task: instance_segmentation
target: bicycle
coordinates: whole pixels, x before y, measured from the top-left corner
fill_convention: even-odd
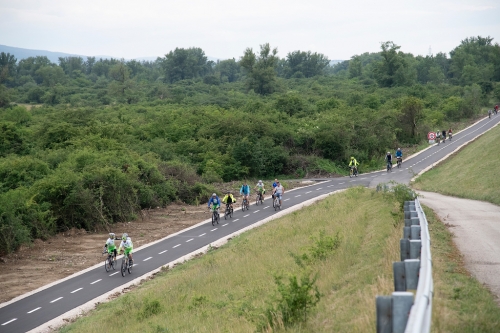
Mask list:
[[[230,204],[226,204],[226,206],[224,215],[225,221],[229,215],[230,218],[232,218],[233,214],[233,209]]]
[[[436,137],[437,144],[439,147],[440,141],[440,137]]]
[[[280,211],[281,207],[281,206],[279,198],[276,194],[274,197],[273,206],[275,210],[275,211],[279,209]]]
[[[257,192],[256,199],[256,205],[263,204],[263,199],[264,201],[263,194],[264,193],[259,192],[258,194]]]
[[[132,271],[132,265],[130,262],[129,256],[128,255],[124,255],[123,259],[122,257],[121,272],[121,274],[124,278],[127,270],[130,275]]]
[[[220,217],[216,207],[214,206],[212,206],[212,226],[216,225],[214,224],[219,224]]]
[[[402,164],[402,159],[403,158],[399,157],[397,159],[397,167],[400,168],[401,168]]]
[[[106,272],[109,272],[111,269],[115,270],[116,259],[115,261],[113,255],[113,254],[106,251],[102,252],[102,254],[108,253],[108,256],[105,261],[105,268]]]
[[[387,172],[391,171],[392,169],[392,162],[388,161],[387,164]]]
[[[249,203],[247,198],[244,198],[242,202],[242,211],[249,210]]]
[[[354,177],[353,176],[357,177],[358,173],[357,167],[353,166],[351,166],[350,169],[350,178]]]

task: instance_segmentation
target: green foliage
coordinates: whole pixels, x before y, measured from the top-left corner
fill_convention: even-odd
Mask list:
[[[321,295],[318,288],[315,284],[317,280],[317,275],[311,278],[309,274],[303,274],[300,278],[300,283],[297,276],[293,275],[288,278],[288,283],[283,282],[283,276],[276,276],[274,277],[277,288],[277,294],[272,302],[264,312],[265,322],[258,322],[257,329],[262,332],[268,327],[275,328],[279,328],[280,326],[289,327],[297,323],[303,322],[307,322],[307,316],[312,310],[315,305],[320,301]]]
[[[388,194],[392,195],[400,205],[401,210],[403,211],[405,201],[411,201],[416,199],[417,195],[409,186],[391,181],[389,184],[383,183],[377,185],[377,191],[381,191]]]
[[[163,310],[163,308],[159,300],[155,299],[145,298],[143,301],[142,307],[138,313],[138,318],[139,320],[143,320],[148,318],[152,316],[160,314]]]

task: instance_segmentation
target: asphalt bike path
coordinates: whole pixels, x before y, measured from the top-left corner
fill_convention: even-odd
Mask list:
[[[134,252],[134,265],[132,273],[122,277],[120,273],[121,260],[117,259],[116,271],[106,272],[104,268],[104,255],[101,266],[68,279],[32,294],[28,293],[26,297],[19,297],[17,301],[0,304],[0,332],[16,333],[29,331],[82,305],[108,292],[167,264],[228,236],[237,231],[256,223],[277,213],[274,209],[270,198],[266,198],[263,205],[251,205],[248,211],[235,210],[232,218],[224,219],[223,208],[221,206],[221,218],[218,225],[212,226],[211,222],[206,222]],[[453,140],[430,147],[408,159],[403,159],[402,167],[398,170],[395,163],[392,172],[380,171],[359,175],[353,178],[347,177],[324,179],[318,183],[284,193],[282,210],[329,193],[354,186],[373,187],[380,183],[392,181],[407,183],[418,173],[431,166],[445,156],[452,153],[461,145],[475,138],[500,122],[500,115],[490,119],[485,118],[453,136]],[[250,202],[255,202],[255,193],[252,193]],[[79,256],[75,252],[67,255]]]

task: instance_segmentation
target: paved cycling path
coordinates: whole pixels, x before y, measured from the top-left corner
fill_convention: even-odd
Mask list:
[[[223,217],[219,226],[212,226],[210,222],[200,224],[135,251],[134,256],[135,267],[131,275],[122,276],[118,271],[106,273],[103,266],[83,271],[53,284],[42,290],[32,292],[0,305],[0,332],[25,332],[33,329],[40,330],[39,326],[57,318],[74,309],[140,277],[166,264],[178,259],[254,224],[275,214],[271,201],[267,198],[261,206],[252,205],[249,211],[236,210],[231,220],[225,221]],[[362,174],[355,178],[344,177],[325,180],[319,183],[285,192],[283,209],[298,205],[304,202],[335,191],[355,186],[372,186],[392,180],[402,183],[407,183],[417,174],[447,155],[452,153],[461,145],[473,139],[500,122],[500,115],[491,119],[484,119],[455,135],[452,140],[438,146],[433,146],[406,160],[404,158],[402,168],[388,173],[384,171]]]

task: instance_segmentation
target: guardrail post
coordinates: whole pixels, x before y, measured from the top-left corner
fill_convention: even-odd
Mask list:
[[[401,261],[402,262],[393,262],[394,287],[395,292],[396,291],[406,291],[406,277],[405,266],[405,262]]]
[[[409,256],[405,259],[416,259],[420,258],[421,252],[421,240],[409,240]]]
[[[416,225],[412,225],[410,229],[410,239],[415,240],[420,240],[421,238],[421,227]]]
[[[420,221],[418,217],[412,217],[410,220],[411,223],[410,226],[413,225],[420,225]]]
[[[403,261],[406,259],[410,259],[410,240],[407,238],[403,239],[401,239],[400,242],[401,261]]]
[[[377,322],[376,324],[377,328],[377,333],[392,333],[392,296],[376,296],[376,314]]]
[[[419,277],[420,264],[420,260],[416,259],[408,259],[404,261],[405,280],[406,284],[405,287],[405,291],[410,290],[416,290],[418,285]]]
[[[413,293],[409,292],[392,292],[392,320],[392,333],[404,333],[407,324],[410,311],[413,304]]]
[[[404,228],[403,226],[403,239],[410,239],[411,237],[411,228],[409,226],[405,226]]]
[[[404,217],[405,219],[418,218],[418,213],[415,211],[406,211],[404,212],[405,216]]]

